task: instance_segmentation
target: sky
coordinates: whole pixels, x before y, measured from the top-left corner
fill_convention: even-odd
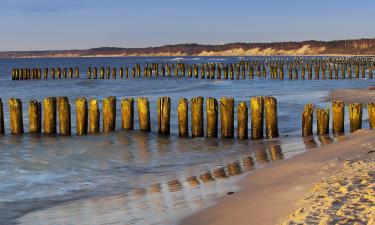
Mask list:
[[[0,0],[0,51],[82,49],[98,47],[148,47],[181,43],[217,44],[236,42],[261,42],[346,39],[365,38],[375,38],[375,0],[221,0],[48,0]]]

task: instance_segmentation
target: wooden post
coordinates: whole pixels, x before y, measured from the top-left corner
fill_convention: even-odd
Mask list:
[[[354,103],[349,105],[349,109],[350,127],[350,132],[352,133],[362,128],[362,105],[359,103]]]
[[[150,114],[149,102],[147,98],[145,98],[141,97],[137,99],[137,103],[139,120],[139,126],[141,131],[145,131],[147,132],[151,131]]]
[[[91,79],[91,67],[88,67],[87,74],[87,78],[90,79]]]
[[[94,66],[93,74],[93,78],[96,79],[97,79],[98,71],[99,70],[95,67]]]
[[[43,107],[43,129],[45,134],[56,134],[56,98],[54,97],[47,97],[49,98],[45,98],[43,102],[44,106]]]
[[[103,100],[103,107],[102,111],[103,117],[103,133],[109,133],[113,131],[115,131],[116,125],[116,97],[112,96],[109,97],[104,99]]]
[[[80,97],[76,99],[76,125],[77,135],[86,135],[88,130],[88,110],[87,101],[85,97]]]
[[[264,118],[263,120],[264,112],[264,101],[263,97],[254,97],[252,98],[251,99],[251,138],[254,140],[263,138],[263,124]]]
[[[1,98],[0,99],[0,135],[4,135],[5,133],[4,121],[4,117],[3,104]]]
[[[75,67],[75,78],[79,78],[79,68],[77,67]]]
[[[134,99],[132,98],[123,98],[121,102],[122,120],[122,129],[127,130],[133,130],[134,128]]]
[[[97,99],[90,99],[89,118],[89,134],[94,134],[99,133],[100,129],[100,112]]]
[[[22,134],[23,134],[24,131],[23,126],[23,120],[22,107],[22,103],[20,99],[10,98],[9,101],[9,108],[10,120],[10,124],[11,134],[17,135]]]
[[[367,104],[368,114],[369,119],[370,129],[375,129],[375,103],[373,102],[371,102]]]
[[[241,139],[247,139],[248,137],[248,108],[246,102],[240,102],[237,108],[237,120],[238,118],[237,124],[237,128],[238,138]]]
[[[310,103],[304,106],[304,111],[302,114],[302,137],[309,136],[313,135],[313,111],[314,105],[313,107],[312,103]]]
[[[204,98],[202,97],[191,98],[191,125],[192,137],[204,137],[204,133],[203,122],[204,124],[203,104]]]
[[[188,101],[186,98],[182,98],[179,100],[178,109],[178,124],[179,136],[182,137],[188,137],[189,133],[188,132]]]
[[[278,126],[278,119],[277,106],[277,102],[276,98],[272,97],[265,97],[265,110],[266,130],[266,137],[269,138],[275,138],[279,137]]]
[[[35,100],[33,100],[29,102],[29,132],[32,133],[41,133],[41,103]]]
[[[59,122],[59,130],[61,135],[70,135],[71,133],[71,122],[70,105],[67,97],[58,97],[57,99]]]
[[[170,115],[171,105],[171,101],[170,97],[160,97],[157,102],[158,120],[158,133],[164,135],[169,135],[170,133]]]
[[[329,108],[325,109],[318,108],[317,111],[317,133],[318,135],[322,135],[329,134],[329,124],[330,114],[330,110]]]
[[[221,98],[220,101],[220,117],[221,133],[221,137],[224,138],[233,138],[234,136],[234,99],[232,98]]]
[[[206,114],[207,118],[206,125],[207,132],[206,136],[209,138],[216,138],[218,135],[218,103],[216,99],[214,98],[207,98],[206,101]]]
[[[343,133],[344,131],[344,117],[345,113],[344,102],[340,101],[333,100],[332,105],[332,133],[336,134]]]

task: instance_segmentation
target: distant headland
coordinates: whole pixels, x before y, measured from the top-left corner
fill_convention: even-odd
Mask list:
[[[368,38],[366,39],[344,40],[322,41],[314,41],[314,40],[298,42],[283,42],[261,43],[231,43],[219,45],[185,44],[168,45],[157,47],[133,48],[126,48],[108,47],[94,48],[82,50],[68,50],[24,51],[12,51],[0,52],[0,58],[46,58],[69,57],[114,57],[137,56],[259,56],[263,55],[267,56],[288,55],[375,55],[375,38]]]

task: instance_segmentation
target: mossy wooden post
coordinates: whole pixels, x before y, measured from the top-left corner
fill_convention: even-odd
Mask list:
[[[191,104],[191,127],[192,137],[204,137],[204,123],[203,104],[204,98],[202,97],[195,97],[197,98],[192,98],[191,101],[190,106]]]
[[[354,103],[349,105],[349,109],[350,127],[350,132],[352,133],[362,128],[362,110],[363,112],[362,105],[359,103]]]
[[[127,66],[125,69],[125,75],[127,79],[129,76],[129,68]]]
[[[124,76],[124,71],[123,67],[120,67],[119,72],[121,80]]]
[[[237,108],[237,134],[239,139],[247,139],[248,137],[248,108],[246,102],[240,102]]]
[[[96,79],[97,79],[98,71],[99,70],[95,67],[94,66],[93,74],[93,78]]]
[[[44,68],[44,79],[48,79],[48,68]]]
[[[104,79],[105,70],[104,67],[100,67],[100,79]]]
[[[266,137],[269,138],[275,138],[279,137],[278,126],[278,119],[277,106],[277,102],[276,98],[272,97],[265,97],[264,103],[265,105],[265,115],[266,133]]]
[[[304,106],[304,111],[302,114],[302,136],[304,137],[313,135],[313,111],[314,107],[311,102],[308,104]]]
[[[5,134],[4,119],[3,103],[0,97],[0,135],[4,135]]]
[[[123,98],[121,102],[122,121],[122,129],[127,130],[133,130],[134,128],[134,99],[132,98]]]
[[[111,69],[112,68],[108,67],[106,69],[106,74],[105,78],[108,79],[110,79],[111,73]]]
[[[146,98],[141,97],[137,99],[137,104],[139,120],[139,126],[141,131],[145,131],[147,132],[151,131],[150,115],[149,100]]]
[[[234,99],[232,98],[221,98],[220,101],[220,117],[221,133],[221,137],[224,138],[233,138],[234,136]]]
[[[61,79],[61,69],[59,66],[57,69],[57,75],[56,73],[57,79]]]
[[[257,96],[259,97],[253,97],[250,102],[251,104],[251,137],[254,141],[255,140],[263,138],[263,124],[264,118],[263,120],[264,114],[264,101],[263,97]]]
[[[185,98],[181,98],[180,100],[179,98],[178,109],[178,126],[179,136],[182,137],[188,137],[189,133],[188,132],[188,100]]]
[[[75,78],[79,78],[79,68],[77,67],[75,67]]]
[[[54,79],[55,79],[56,73],[56,72],[55,68],[51,68],[51,78]]]
[[[329,124],[330,114],[330,110],[329,108],[325,109],[318,108],[317,111],[317,133],[318,135],[322,135],[329,134]]]
[[[90,99],[89,106],[89,134],[96,134],[100,132],[100,112],[97,99]]]
[[[59,123],[59,130],[61,135],[70,135],[71,133],[71,120],[70,105],[67,97],[58,97],[57,100]]]
[[[103,133],[109,133],[115,131],[116,125],[116,97],[112,96],[109,97],[104,99],[103,100],[103,107],[102,111],[103,119]]]
[[[22,103],[20,99],[10,98],[8,103],[9,103],[10,124],[10,128],[11,134],[17,135],[22,134],[23,134],[24,131],[23,126],[23,120],[22,107]]]
[[[41,125],[42,117],[41,119],[42,114],[41,109],[41,103],[35,100],[33,100],[29,102],[29,132],[32,133],[41,133]]]
[[[68,71],[69,77],[69,78],[73,78],[73,69],[71,66]]]
[[[206,136],[209,138],[217,138],[218,134],[218,103],[216,99],[214,98],[207,98],[206,101],[206,115],[207,119],[206,124]]]
[[[56,98],[54,97],[48,97],[44,99],[43,104],[43,129],[45,134],[56,134]]]
[[[90,79],[91,79],[92,74],[91,67],[88,67],[87,74],[87,78]]]
[[[88,131],[88,110],[87,101],[85,97],[80,97],[76,99],[76,125],[77,135],[86,135]]]
[[[67,77],[67,68],[63,68],[63,78],[66,79]]]
[[[369,121],[370,129],[375,129],[375,103],[373,102],[371,102],[367,104],[368,113]]]
[[[344,102],[335,100],[333,100],[332,103],[332,133],[336,134],[343,133],[344,133],[344,123],[345,113]]]
[[[116,79],[117,77],[117,73],[116,68],[112,68],[112,79]]]
[[[170,117],[171,105],[171,101],[170,97],[160,97],[157,102],[158,122],[158,133],[162,135],[169,135],[170,133]]]

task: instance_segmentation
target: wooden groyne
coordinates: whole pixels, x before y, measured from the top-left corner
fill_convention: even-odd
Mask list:
[[[252,58],[246,59],[233,63],[180,63],[153,63],[137,64],[127,67],[118,67],[100,66],[88,67],[85,74],[86,79],[120,79],[140,77],[187,77],[201,79],[212,79],[237,80],[254,79],[254,77],[262,78],[298,80],[320,80],[318,79],[327,80],[365,78],[373,79],[373,71],[375,68],[375,60],[371,57],[326,57],[322,58],[302,57],[289,58],[283,57],[278,58],[274,57],[266,57],[264,58]],[[47,68],[13,68],[11,72],[12,80],[49,79],[55,79],[80,78],[80,70],[78,66],[66,68],[57,67]]]

